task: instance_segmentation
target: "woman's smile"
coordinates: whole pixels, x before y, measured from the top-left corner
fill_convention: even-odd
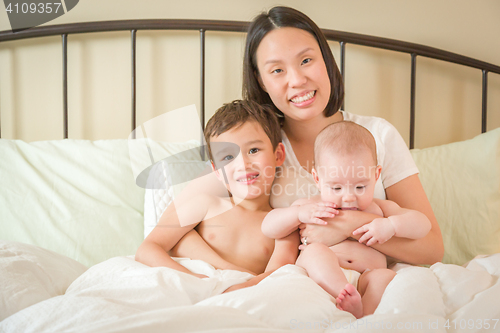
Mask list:
[[[306,106],[310,104],[314,101],[313,99],[315,95],[316,91],[314,90],[304,94],[296,95],[289,100],[297,106],[300,107]]]
[[[263,38],[257,50],[257,64],[261,85],[278,109],[284,113],[285,117],[298,120],[307,120],[323,115],[331,94],[331,85],[321,50],[318,43],[312,34],[300,29],[287,27],[273,30]]]

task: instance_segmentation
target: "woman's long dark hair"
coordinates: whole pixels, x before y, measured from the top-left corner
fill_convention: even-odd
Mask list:
[[[340,108],[343,102],[344,96],[344,89],[343,80],[330,48],[324,35],[316,24],[307,16],[301,12],[289,7],[278,6],[273,8],[267,13],[262,13],[254,19],[249,28],[246,40],[243,69],[243,97],[257,102],[262,105],[266,104],[272,106],[278,116],[283,117],[283,113],[277,109],[268,94],[261,87],[258,80],[258,72],[256,55],[257,49],[264,37],[272,30],[285,27],[291,27],[300,29],[308,32],[315,37],[320,47],[327,70],[331,86],[331,92],[329,101],[324,111],[326,117],[334,115]]]

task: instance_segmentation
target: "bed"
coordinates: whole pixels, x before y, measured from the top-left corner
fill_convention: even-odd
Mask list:
[[[210,277],[204,280],[165,268],[151,268],[135,261],[133,255],[144,237],[154,226],[165,207],[206,165],[200,138],[200,129],[206,121],[205,101],[204,34],[207,30],[245,32],[248,22],[188,20],[136,20],[48,26],[31,29],[16,34],[0,32],[0,41],[56,35],[63,35],[63,138],[58,140],[27,142],[13,139],[0,139],[0,300],[0,332],[7,332],[273,332],[305,331],[310,332],[365,331],[388,330],[430,332],[500,332],[500,128],[487,130],[487,74],[500,74],[499,66],[424,46],[375,37],[325,30],[327,39],[340,42],[341,57],[339,64],[345,76],[345,43],[393,50],[409,54],[411,58],[410,149],[420,171],[420,178],[431,203],[443,233],[445,252],[444,261],[425,268],[398,263],[393,269],[398,273],[386,290],[379,306],[374,314],[357,320],[348,313],[337,310],[330,297],[299,268],[293,265],[284,266],[256,286],[226,294],[220,293],[228,286],[246,278],[242,272],[216,270],[203,261],[178,258],[179,262],[196,272]],[[131,30],[132,88],[130,137],[119,140],[68,140],[67,70],[67,34]],[[201,121],[195,106],[190,106],[138,124],[136,120],[136,32],[149,29],[199,30],[202,62],[200,75]],[[415,150],[415,69],[417,57],[430,57],[479,69],[482,74],[481,134],[467,140]],[[179,114],[196,130],[186,129],[189,135],[169,141],[155,140],[149,133]]]

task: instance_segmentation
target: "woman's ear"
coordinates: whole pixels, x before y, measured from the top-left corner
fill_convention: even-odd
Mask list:
[[[260,75],[260,74],[255,71],[254,70],[254,75],[255,75],[261,88],[267,93],[267,90],[264,84]]]
[[[280,142],[276,148],[275,151],[276,162],[276,166],[280,166],[284,163],[286,154],[285,152],[285,148],[283,144],[283,143]]]

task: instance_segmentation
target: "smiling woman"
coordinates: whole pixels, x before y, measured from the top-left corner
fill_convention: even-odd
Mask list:
[[[375,191],[377,198],[393,200],[402,207],[417,210],[426,215],[432,224],[432,230],[426,237],[412,242],[395,237],[377,248],[380,252],[407,262],[425,264],[431,264],[442,259],[444,250],[439,226],[418,177],[418,170],[402,137],[392,125],[380,118],[355,115],[339,110],[344,96],[343,81],[325,37],[319,28],[311,19],[301,12],[289,7],[275,7],[257,16],[249,27],[244,57],[244,96],[260,103],[271,105],[281,118],[283,140],[287,156],[283,167],[294,168],[293,179],[282,177],[277,180],[277,185],[283,188],[295,183],[314,183],[312,172],[314,161],[314,143],[317,136],[328,125],[344,120],[350,120],[368,129],[373,135],[377,144],[378,161],[383,169]],[[331,246],[351,236],[354,230],[373,220],[373,216],[367,216],[360,212],[350,212],[343,218],[337,218],[328,225],[307,225],[301,229],[301,237],[307,237],[309,243],[317,242]],[[298,199],[298,186],[292,196],[271,197],[273,207],[286,207]],[[317,195],[315,191],[304,196]]]
[[[306,31],[289,27],[272,30],[262,40],[256,53],[259,82],[263,90],[267,92],[275,107],[286,115],[288,122],[296,121],[301,122],[307,121],[324,112],[325,107],[331,96],[331,85],[320,47],[313,35]]]
[[[333,329],[346,322],[362,326],[366,323],[336,309],[330,297],[296,265],[287,265],[255,287],[213,296],[248,273],[216,269],[203,260],[179,259],[180,263],[191,270],[212,277],[203,280],[165,267],[149,268],[124,255],[134,254],[143,239],[144,226],[153,227],[171,198],[183,190],[180,184],[152,192],[138,187],[131,163],[140,158],[150,163],[150,151],[156,160],[191,149],[189,158],[161,171],[162,177],[191,179],[207,166],[199,156],[199,133],[194,129],[196,141],[184,143],[187,130],[199,127],[200,119],[189,123],[186,112],[157,131],[168,135],[168,145],[152,141],[148,152],[142,140],[132,140],[141,148],[141,157],[129,153],[127,140],[101,140],[126,138],[130,132],[131,37],[137,37],[137,124],[141,124],[169,110],[204,101],[206,119],[223,103],[240,97],[245,22],[178,20],[174,18],[249,20],[270,2],[213,0],[221,6],[199,0],[175,2],[126,0],[92,1],[82,2],[52,25],[13,34],[0,33],[0,114],[2,130],[0,144],[0,222],[0,278],[2,282],[0,312],[0,331],[77,331],[88,332],[156,330],[211,332],[228,330],[281,332],[294,330],[294,323],[329,323]],[[450,0],[408,2],[392,0],[350,2],[333,0],[314,6],[302,1],[300,5],[323,28],[349,31],[324,30],[340,68],[344,63],[348,93],[344,118],[368,120],[379,141],[398,142],[395,132],[380,119],[353,115],[381,116],[396,126],[404,138],[409,138],[410,66],[415,58],[405,51],[399,52],[378,49],[356,42],[388,42],[383,38],[358,35],[354,32],[399,39],[388,46],[404,45],[417,54],[416,148],[472,138],[481,130],[481,70],[426,58],[420,51],[438,47],[496,63],[499,45],[487,42],[500,33],[497,16],[500,3],[494,0],[469,3]],[[383,323],[424,322],[424,332],[433,331],[426,322],[466,321],[472,317],[487,321],[499,317],[498,308],[490,306],[500,299],[499,254],[472,260],[476,255],[500,252],[499,203],[499,128],[470,141],[413,152],[422,181],[443,231],[446,250],[445,263],[426,268],[396,264],[396,274],[370,321]],[[213,244],[220,238],[224,251],[236,259],[267,257],[272,243],[257,241],[258,227],[236,239],[226,230],[248,222],[247,211],[240,209],[225,229],[213,224],[204,231]],[[28,143],[24,141],[62,139],[61,34],[67,34],[68,54],[69,139]],[[498,76],[492,66],[488,67],[488,129],[498,128]],[[319,228],[303,238],[309,245],[320,234],[333,241],[332,233]],[[381,144],[385,162],[402,163],[401,157]],[[166,192],[166,205],[144,206],[144,199],[155,200]],[[5,42],[4,37],[34,36],[43,32],[44,37]],[[307,182],[302,195],[312,194],[316,184]],[[287,155],[300,166],[294,170],[308,174],[295,155]],[[197,186],[188,199],[201,207],[195,196],[201,190]],[[0,27],[8,22],[5,12],[0,13]],[[235,243],[244,247],[232,253],[227,250]],[[338,41],[343,40],[344,60],[340,56]],[[252,269],[261,269],[262,261],[254,260]],[[87,269],[63,255],[85,263]],[[300,153],[296,143],[288,151]],[[390,197],[392,187],[380,191]],[[337,211],[339,216],[358,212]],[[410,257],[403,245],[400,254]],[[282,0],[287,4],[298,4],[295,0]],[[206,88],[204,97],[199,91],[202,85]],[[37,245],[60,253],[49,253]],[[226,196],[227,189],[216,179]]]

